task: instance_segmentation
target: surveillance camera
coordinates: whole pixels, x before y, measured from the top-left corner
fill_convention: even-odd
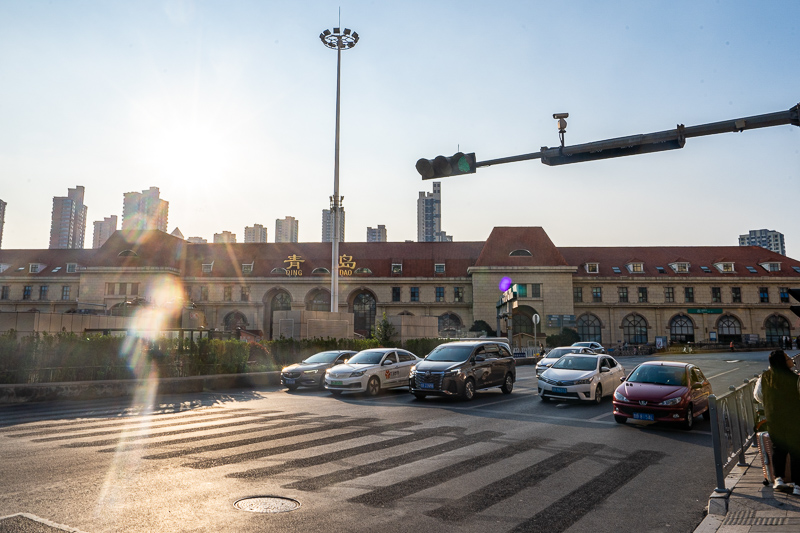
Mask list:
[[[553,116],[554,119],[564,119],[568,118],[569,114],[567,113],[554,113]]]

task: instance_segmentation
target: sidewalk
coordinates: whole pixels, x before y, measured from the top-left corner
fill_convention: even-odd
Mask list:
[[[746,454],[747,467],[735,467],[732,473],[728,476],[726,486],[732,491],[727,499],[727,512],[725,512],[724,498],[720,498],[713,494],[709,502],[710,513],[717,512],[721,514],[709,514],[693,533],[800,533],[800,497],[788,493],[776,491],[770,486],[765,486],[762,482],[764,478],[761,466],[761,454],[754,445]]]

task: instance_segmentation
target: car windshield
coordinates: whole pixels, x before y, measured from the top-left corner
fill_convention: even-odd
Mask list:
[[[340,354],[340,352],[333,351],[331,352],[324,352],[318,353],[302,361],[302,363],[310,364],[317,363],[330,363],[336,360],[336,359]]]
[[[425,358],[425,360],[430,361],[455,362],[463,362],[468,359],[472,351],[472,346],[463,346],[443,345],[436,348],[429,354]]]
[[[577,347],[575,348],[555,348],[553,349],[545,355],[545,358],[558,358],[564,355],[564,354],[568,354],[577,352],[581,348]]]
[[[561,357],[557,362],[553,364],[552,368],[587,371],[590,370],[595,370],[597,365],[597,358],[595,357],[566,355],[568,356]]]
[[[348,360],[348,364],[379,364],[385,353],[384,351],[363,351],[358,353]]]
[[[658,365],[641,365],[634,370],[626,381],[638,383],[648,383],[664,385],[687,386],[687,380],[686,373],[684,367],[674,367]]]

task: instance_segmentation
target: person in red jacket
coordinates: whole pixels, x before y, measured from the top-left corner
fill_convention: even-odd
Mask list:
[[[775,474],[774,489],[785,489],[789,487],[784,481],[782,475],[786,470],[787,455],[791,460],[791,477],[794,484],[793,494],[800,497],[800,425],[798,417],[800,412],[800,377],[792,369],[794,362],[783,350],[774,350],[769,357],[770,368],[762,374],[757,381],[754,394],[756,400],[763,403],[773,449],[773,463]]]

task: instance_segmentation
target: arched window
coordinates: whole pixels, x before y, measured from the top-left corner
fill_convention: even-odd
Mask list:
[[[317,290],[307,302],[306,307],[307,311],[331,311],[331,297],[329,292],[324,290]]]
[[[238,311],[234,311],[225,316],[224,321],[224,330],[229,331],[239,329],[247,329],[248,323],[247,319],[244,314]]]
[[[439,335],[445,337],[450,337],[457,336],[462,327],[461,319],[457,315],[450,313],[445,313],[438,317],[438,323]]]
[[[790,325],[788,321],[783,317],[779,315],[773,315],[768,317],[765,323],[765,330],[766,340],[769,342],[778,343],[785,336],[791,336]]]
[[[375,298],[369,292],[362,292],[356,296],[353,303],[354,323],[354,331],[359,334],[365,337],[371,337],[375,323],[376,304]]]
[[[277,311],[286,311],[291,310],[291,298],[289,294],[285,292],[278,292],[270,301],[268,328],[270,333],[269,338],[272,339],[274,330],[273,325],[273,314]]]
[[[717,324],[717,329],[719,342],[723,343],[736,342],[741,342],[742,340],[741,324],[738,319],[729,315],[725,315],[720,318]]]
[[[676,315],[670,322],[670,340],[674,343],[681,343],[694,342],[694,327],[692,322],[686,315]]]
[[[533,323],[531,318],[525,314],[521,313],[514,313],[512,320],[512,331],[514,335],[524,333],[528,334],[533,335]]]
[[[625,317],[622,322],[624,341],[630,344],[645,344],[648,342],[647,331],[647,324],[643,317],[637,314],[632,314]]]
[[[602,327],[599,318],[592,314],[586,314],[579,317],[576,323],[578,333],[581,341],[602,343]]]

